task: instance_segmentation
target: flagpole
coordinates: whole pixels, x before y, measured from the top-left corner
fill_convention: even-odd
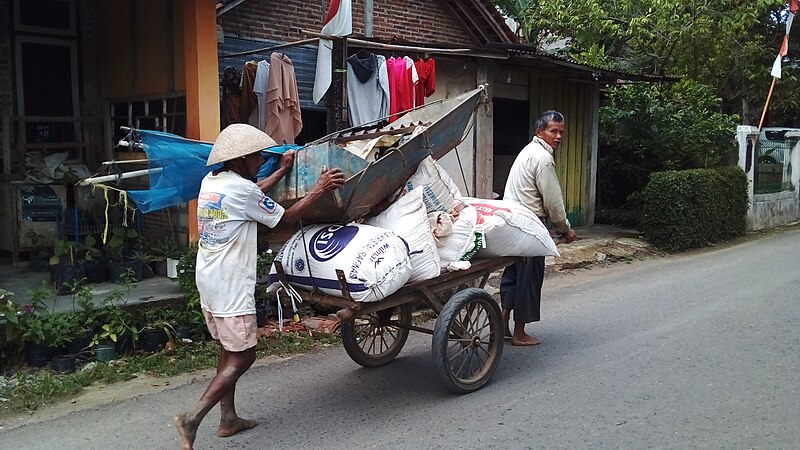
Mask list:
[[[772,81],[766,101],[760,120],[758,128],[759,132],[761,131],[767,110],[768,109],[771,98],[776,81],[776,77],[773,77]]]

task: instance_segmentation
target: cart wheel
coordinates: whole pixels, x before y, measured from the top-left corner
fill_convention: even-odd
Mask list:
[[[353,361],[365,367],[377,367],[388,363],[396,357],[406,342],[409,332],[408,328],[400,328],[410,326],[412,316],[410,304],[404,304],[396,307],[376,312],[350,321],[342,322],[341,333],[344,348]]]
[[[470,288],[459,292],[446,303],[435,324],[432,343],[432,358],[446,386],[452,391],[460,394],[472,392],[481,388],[490,380],[500,360],[504,341],[501,311],[496,301],[484,289]]]

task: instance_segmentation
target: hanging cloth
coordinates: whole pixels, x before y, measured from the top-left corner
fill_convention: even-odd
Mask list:
[[[270,70],[270,64],[265,60],[263,60],[258,62],[256,75],[253,87],[253,91],[257,98],[258,118],[256,127],[262,131],[266,131],[266,119],[267,115],[266,102],[266,97],[267,87]]]
[[[340,37],[348,35],[352,33],[352,4],[351,0],[330,0],[329,9],[322,28],[321,33],[327,35]],[[316,72],[315,81],[313,91],[313,100],[316,105],[325,94],[330,86],[332,79],[332,55],[333,41],[326,39],[319,39]]]
[[[253,91],[253,87],[257,72],[257,65],[255,61],[250,61],[245,64],[242,72],[241,87],[241,105],[240,120],[244,123],[249,123],[251,115],[255,111],[257,113],[257,98]],[[257,115],[256,117],[255,121],[257,121]]]
[[[352,55],[348,58],[347,84],[348,112],[351,126],[356,126],[377,121],[379,119],[388,115],[389,111],[389,89],[385,58],[365,51],[363,55],[359,53]]]
[[[290,58],[280,53],[276,52],[271,55],[270,64],[270,75],[267,85],[266,106],[267,110],[266,131],[278,144],[286,143],[294,143],[303,126],[300,108],[299,95],[296,80],[294,67]]]
[[[223,76],[223,93],[225,116],[227,124],[238,123],[243,122],[240,118],[241,106],[241,90],[240,86],[242,74],[236,67],[226,67]]]
[[[436,85],[436,71],[435,60],[432,58],[428,58],[427,61],[419,57],[415,64],[419,78],[418,82],[415,86],[415,106],[420,106],[424,105],[424,98],[429,97],[435,93]]]

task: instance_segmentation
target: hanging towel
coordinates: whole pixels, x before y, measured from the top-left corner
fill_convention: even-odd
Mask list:
[[[266,98],[267,112],[266,131],[277,143],[293,143],[303,126],[301,115],[299,99],[294,67],[290,58],[280,53],[275,52],[271,55],[270,66],[270,74],[268,82]]]

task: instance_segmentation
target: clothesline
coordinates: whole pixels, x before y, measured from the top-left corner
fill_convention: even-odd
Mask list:
[[[219,55],[220,60],[221,59],[263,53],[265,53],[281,49],[286,48],[312,43],[317,41],[320,39],[317,37],[311,38],[302,40],[263,48],[240,52],[221,55]]]

